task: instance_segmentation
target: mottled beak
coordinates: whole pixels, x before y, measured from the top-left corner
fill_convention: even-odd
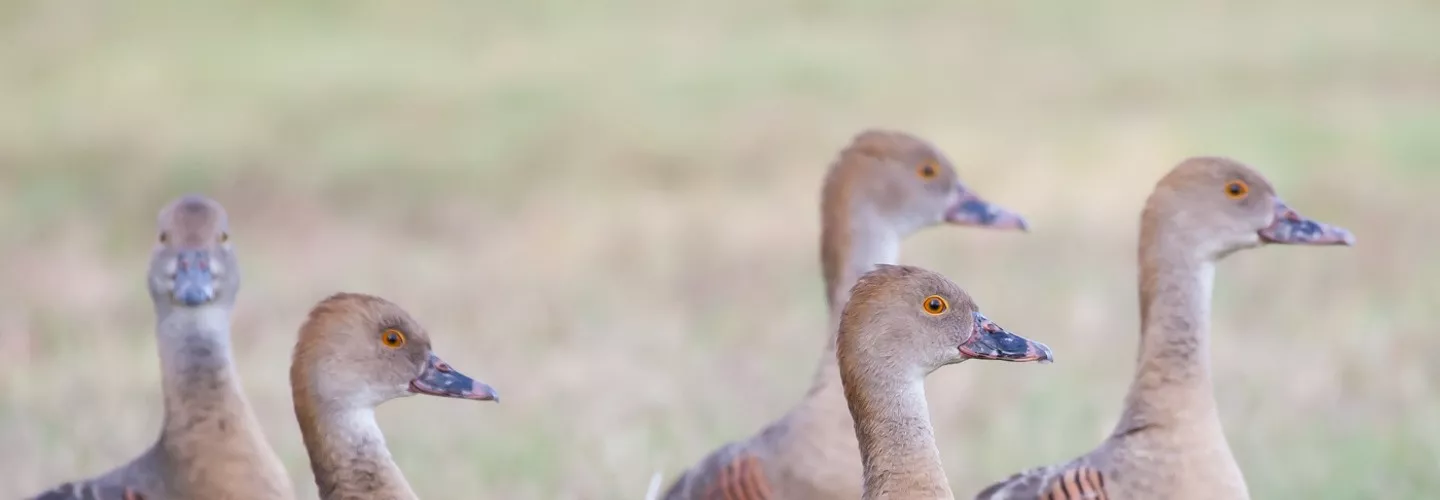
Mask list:
[[[171,292],[173,301],[191,307],[196,307],[212,301],[215,297],[215,273],[211,266],[211,261],[208,250],[182,250],[175,256],[175,270]]]
[[[1354,237],[1348,230],[1335,226],[1328,225],[1302,216],[1278,199],[1275,202],[1275,219],[1272,224],[1258,232],[1261,240],[1267,243],[1310,245],[1341,245],[1350,246],[1354,244]]]
[[[428,358],[427,363],[418,377],[411,381],[409,390],[414,393],[445,397],[498,402],[498,394],[491,386],[477,381],[455,370],[449,365],[432,353]]]
[[[1027,232],[1028,226],[1024,218],[1018,214],[982,199],[958,183],[955,191],[956,195],[954,203],[946,210],[945,221],[952,224],[1000,229],[1014,229]]]
[[[1054,358],[1051,349],[1042,343],[1019,336],[1008,331],[991,321],[979,312],[974,312],[975,332],[966,342],[959,347],[960,352],[969,358],[1018,362],[1037,361],[1041,363],[1051,363]]]

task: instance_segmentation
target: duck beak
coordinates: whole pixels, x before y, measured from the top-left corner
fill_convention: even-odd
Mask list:
[[[1329,225],[1303,217],[1277,198],[1275,202],[1275,220],[1271,225],[1259,231],[1260,239],[1267,243],[1313,245],[1339,245],[1350,246],[1354,244],[1354,236],[1347,230],[1337,226]]]
[[[215,277],[212,269],[210,256],[206,250],[181,250],[176,256],[173,285],[171,292],[173,300],[186,306],[193,307],[199,306],[212,301],[215,297]]]
[[[967,189],[963,185],[957,184],[955,190],[955,200],[945,213],[945,221],[951,224],[992,228],[997,229],[1015,229],[1023,232],[1027,232],[1028,226],[1024,218],[1018,214],[982,199]]]
[[[488,385],[475,380],[455,370],[449,365],[432,353],[428,358],[426,365],[418,377],[411,381],[409,391],[413,393],[456,398],[498,402],[498,395],[494,389]]]
[[[974,315],[975,327],[975,334],[959,347],[960,352],[969,358],[1018,362],[1037,361],[1041,363],[1053,362],[1053,354],[1050,348],[1044,344],[1014,334],[997,325],[977,311]]]

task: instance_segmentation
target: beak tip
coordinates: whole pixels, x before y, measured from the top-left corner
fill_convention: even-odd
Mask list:
[[[1029,224],[1025,217],[1016,212],[1001,208],[994,209],[987,220],[980,225],[988,226],[997,229],[1007,229],[1014,230],[1024,233],[1029,233]]]
[[[971,226],[1004,230],[1017,230],[1021,232],[1029,232],[1028,223],[1024,217],[1015,211],[996,205],[970,194],[962,194],[958,202],[945,210],[941,219],[948,223],[965,226]]]
[[[188,307],[196,307],[204,304],[213,298],[212,294],[196,290],[189,290],[175,294],[174,298],[182,304]]]
[[[1039,357],[1036,361],[1041,364],[1049,364],[1053,363],[1055,358],[1052,350],[1047,345],[1036,342],[1039,352]]]

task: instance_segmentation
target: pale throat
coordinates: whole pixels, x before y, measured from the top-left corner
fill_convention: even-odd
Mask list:
[[[376,474],[370,480],[387,488],[405,488],[409,487],[393,460],[375,416],[374,407],[335,407],[324,409],[309,405],[314,402],[300,403],[309,407],[297,412],[301,429],[318,485],[327,490],[357,486],[344,484],[347,479],[346,472],[358,462],[372,463],[379,467],[367,468]]]
[[[351,457],[359,455],[367,455],[388,460],[390,456],[386,447],[383,433],[379,427],[374,408],[363,408],[349,407],[344,409],[322,410],[316,415],[307,432],[314,431],[326,456],[332,457],[337,455]]]
[[[874,269],[879,264],[898,264],[901,236],[878,216],[868,211],[858,211],[847,218],[848,230],[831,233],[831,237],[822,243],[840,258],[834,264],[839,268],[828,274],[838,278],[835,282],[826,284],[832,305],[831,313],[832,319],[838,316],[849,296],[850,290],[862,275]]]
[[[867,208],[850,210],[840,219],[826,222],[834,226],[825,232],[821,252],[836,258],[825,263],[831,268],[825,270],[827,294],[830,300],[826,330],[828,334],[806,403],[836,415],[845,415],[843,394],[839,390],[839,372],[835,352],[837,335],[841,314],[849,298],[850,291],[862,275],[874,269],[877,264],[898,264],[901,235],[894,231],[882,217]],[[824,390],[831,386],[836,390]],[[843,425],[849,426],[848,418]]]
[[[195,308],[174,308],[161,318],[157,327],[158,345],[161,359],[162,375],[170,382],[181,382],[172,378],[192,377],[198,374],[221,372],[231,370],[230,310],[220,305],[207,305]]]

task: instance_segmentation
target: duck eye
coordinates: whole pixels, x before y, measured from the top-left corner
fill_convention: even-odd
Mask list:
[[[1236,199],[1242,198],[1248,194],[1248,186],[1243,180],[1233,180],[1226,184],[1225,189],[1226,193],[1229,198]]]
[[[404,333],[396,329],[387,329],[382,334],[381,339],[383,344],[388,347],[394,349],[402,347],[405,343],[406,339]]]
[[[219,241],[220,243],[224,243],[228,241],[228,232],[222,232],[220,236],[219,237]]]
[[[938,166],[934,160],[928,160],[921,165],[917,170],[917,174],[923,179],[928,180],[934,178],[939,172]]]
[[[948,302],[943,298],[937,295],[932,295],[924,299],[922,306],[926,312],[932,315],[938,315],[944,313],[948,308]]]
[[[159,242],[162,243],[166,243],[168,240],[168,233],[162,231],[159,235]]]

